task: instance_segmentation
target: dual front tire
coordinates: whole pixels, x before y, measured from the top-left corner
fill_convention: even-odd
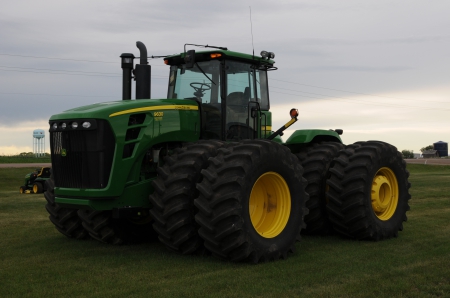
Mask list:
[[[195,217],[200,226],[199,233],[201,237],[205,242],[205,247],[216,256],[234,261],[250,261],[255,263],[272,260],[285,259],[289,253],[294,251],[296,241],[300,240],[300,231],[304,224],[305,206],[308,196],[305,190],[306,182],[302,177],[302,167],[297,159],[288,148],[267,140],[242,141],[227,148],[220,150],[217,156],[210,159],[208,168],[202,171],[203,181],[196,186],[200,192],[199,196],[194,202],[199,211]]]
[[[49,214],[49,219],[54,225],[57,230],[64,235],[70,238],[80,239],[84,239],[88,237],[87,231],[83,228],[81,220],[77,214],[77,209],[66,208],[62,207],[55,202],[55,198],[54,189],[55,185],[54,182],[53,175],[51,175],[50,179],[46,180],[46,190],[44,196],[47,202],[45,206],[46,209]]]
[[[308,197],[304,189],[305,185],[300,164],[293,154],[285,147],[269,141],[256,140],[237,143],[226,143],[219,141],[201,141],[185,145],[165,160],[165,165],[158,169],[158,178],[152,183],[155,190],[150,196],[151,214],[155,220],[153,227],[166,247],[183,254],[210,252],[217,256],[235,261],[249,260],[255,262],[284,258],[293,250],[295,241],[300,239],[300,230],[303,225],[303,215],[305,203]]]

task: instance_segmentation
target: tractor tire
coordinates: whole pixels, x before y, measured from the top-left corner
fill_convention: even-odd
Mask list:
[[[328,172],[331,162],[337,155],[340,150],[344,149],[344,145],[336,142],[324,142],[314,144],[302,152],[297,154],[296,155],[301,163],[304,170],[303,176],[307,181],[306,191],[309,195],[309,199],[306,203],[306,206],[309,210],[309,214],[305,216],[306,229],[302,231],[303,234],[316,235],[329,235],[333,230],[329,222],[326,207],[327,203],[326,198],[326,181],[328,177]]]
[[[49,215],[49,219],[55,226],[58,231],[64,235],[70,238],[80,239],[84,239],[88,237],[88,233],[83,227],[80,219],[77,214],[77,209],[64,208],[59,206],[55,201],[54,188],[54,180],[52,175],[51,178],[45,181],[47,190],[45,191],[44,196],[47,202],[45,207]]]
[[[117,245],[144,242],[151,240],[155,237],[152,227],[152,220],[149,214],[141,220],[125,219],[117,219],[112,217],[112,211],[100,211],[84,210],[80,209],[77,214],[81,218],[83,227],[86,229],[91,237],[101,242]]]
[[[149,197],[152,207],[150,212],[154,220],[153,227],[155,231],[159,234],[159,240],[169,249],[184,254],[190,254],[204,251],[203,240],[199,237],[197,232],[199,227],[194,218],[197,211],[194,205],[194,199],[199,195],[195,185],[202,180],[201,170],[208,166],[208,158],[216,155],[219,148],[223,147],[226,143],[220,141],[209,140],[211,141],[200,141],[193,143],[186,143],[183,147],[176,150],[174,154],[166,158],[164,166],[158,167],[158,177],[152,183],[154,191]]]
[[[200,193],[194,202],[199,211],[195,218],[200,226],[199,235],[205,240],[205,247],[216,256],[233,261],[250,261],[254,263],[287,258],[289,252],[294,252],[296,241],[301,240],[300,231],[304,224],[303,218],[307,210],[305,206],[308,196],[305,190],[306,181],[302,176],[303,170],[297,158],[292,154],[288,148],[268,140],[247,140],[219,150],[218,155],[209,159],[209,167],[202,171],[203,181],[196,186]]]
[[[19,191],[20,195],[21,194],[25,193],[26,189],[26,186],[20,186]]]
[[[34,184],[33,182],[32,189],[33,193],[38,194],[38,193],[42,193],[44,189],[43,185],[39,182],[35,182]]]
[[[345,148],[334,160],[330,168],[330,178],[326,181],[329,188],[327,195],[328,199],[327,210],[334,229],[343,235],[360,240],[372,240],[376,241],[398,236],[398,231],[403,230],[403,222],[407,220],[406,212],[410,209],[408,202],[411,197],[409,193],[410,184],[408,181],[409,173],[406,169],[406,164],[401,155],[394,146],[380,141],[370,141],[366,142],[358,142]]]

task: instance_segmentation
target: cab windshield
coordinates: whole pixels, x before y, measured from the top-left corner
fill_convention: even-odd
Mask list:
[[[194,100],[199,103],[202,116],[202,139],[223,139],[234,140],[255,138],[257,129],[257,117],[250,112],[253,107],[259,110],[269,110],[269,104],[267,78],[266,70],[257,69],[254,65],[247,63],[227,60],[223,61],[211,60],[212,61],[196,62],[193,68],[186,68],[185,65],[171,66],[169,81],[168,99],[187,99]],[[224,75],[221,75],[221,67],[225,68]]]
[[[214,59],[213,61],[199,62],[192,68],[188,69],[176,66],[171,66],[171,70],[169,80],[169,85],[168,98],[179,99],[192,99],[197,101],[200,103],[212,103],[216,104],[221,102],[220,99],[220,62]]]

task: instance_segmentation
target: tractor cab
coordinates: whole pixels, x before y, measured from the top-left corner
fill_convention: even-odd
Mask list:
[[[191,50],[178,55],[170,56],[165,58],[165,63],[170,65],[170,71],[168,91],[168,99],[187,99],[197,101],[201,114],[201,139],[209,139],[234,140],[261,138],[261,126],[267,126],[267,116],[269,109],[269,98],[267,74],[267,70],[274,69],[274,61],[269,60],[269,56],[260,57],[229,51],[225,48],[218,48],[217,50],[198,52]]]

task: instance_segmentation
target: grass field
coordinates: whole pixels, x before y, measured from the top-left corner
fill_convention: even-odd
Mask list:
[[[22,156],[18,155],[8,156],[0,155],[0,163],[4,164],[17,163],[48,163],[52,162],[50,156],[40,157],[39,158],[32,156]]]
[[[34,168],[0,169],[0,297],[193,297],[427,297],[450,297],[450,166],[409,165],[412,198],[408,220],[398,238],[379,242],[365,242],[349,240],[338,236],[322,237],[305,237],[298,243],[296,252],[286,260],[256,265],[228,263],[210,256],[181,256],[168,251],[158,242],[138,245],[120,246],[111,246],[91,240],[79,241],[69,239],[58,233],[48,219],[43,195],[19,195],[18,189],[26,173]]]

